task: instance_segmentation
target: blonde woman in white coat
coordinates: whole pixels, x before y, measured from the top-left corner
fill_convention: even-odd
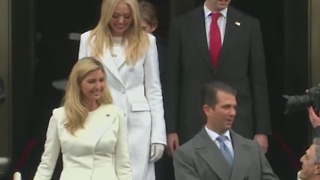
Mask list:
[[[97,60],[87,57],[77,62],[73,68],[69,78],[66,91],[64,106],[53,110],[53,114],[50,120],[47,132],[45,147],[41,160],[33,180],[50,180],[54,171],[57,159],[61,150],[63,162],[63,169],[59,180],[132,180],[132,171],[129,156],[126,123],[122,110],[114,105],[112,105],[112,99],[105,82],[106,76],[103,65]]]
[[[133,180],[155,180],[154,166],[154,162],[160,159],[163,153],[166,142],[166,138],[161,86],[159,78],[158,58],[155,37],[144,32],[141,27],[140,22],[139,8],[137,0],[104,0],[102,3],[100,19],[96,27],[92,30],[82,34],[79,51],[79,58],[87,56],[93,56],[101,61],[105,68],[107,75],[107,81],[114,103],[122,108],[127,118],[128,130],[128,139],[130,155],[133,171]]]

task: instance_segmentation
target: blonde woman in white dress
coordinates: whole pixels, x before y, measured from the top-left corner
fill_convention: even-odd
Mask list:
[[[98,59],[103,63],[107,76],[107,83],[110,89],[114,104],[121,107],[124,112],[127,119],[128,129],[128,139],[130,155],[133,171],[133,180],[155,180],[154,163],[161,158],[166,144],[166,137],[164,115],[161,86],[159,76],[158,57],[155,37],[143,31],[141,27],[140,20],[139,8],[137,0],[104,0],[102,3],[100,19],[96,27],[92,30],[82,34],[79,51],[79,58],[87,56],[92,56]]]
[[[129,157],[127,138],[127,125],[124,116],[123,111],[112,103],[112,99],[106,83],[106,76],[103,65],[99,61],[92,58],[86,57],[76,63],[69,77],[67,85],[65,98],[63,106],[54,110],[48,126],[45,145],[41,160],[33,180],[51,180],[59,154],[62,153],[63,165],[63,169],[60,176],[60,180],[132,180],[132,170]]]

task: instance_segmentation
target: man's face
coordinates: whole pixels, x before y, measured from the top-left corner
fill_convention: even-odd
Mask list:
[[[212,11],[220,11],[226,8],[227,8],[231,1],[232,0],[206,0],[206,2],[205,3],[208,8]]]
[[[140,21],[142,29],[146,32],[152,34],[150,33],[154,33],[153,32],[156,28],[156,26],[153,26],[144,20],[142,18]]]
[[[314,162],[316,149],[316,145],[314,144],[312,144],[306,151],[305,155],[303,155],[300,159],[302,165],[300,173],[300,178],[303,179],[308,180],[312,180],[319,176],[320,172],[320,167],[319,165],[315,165]]]
[[[206,116],[207,120],[207,127],[212,130],[220,134],[224,134],[227,130],[231,129],[236,113],[236,107],[237,105],[235,96],[231,94],[226,93],[222,91],[218,91],[217,94],[217,99],[218,101],[216,105],[212,107],[208,105],[203,105],[203,110]]]

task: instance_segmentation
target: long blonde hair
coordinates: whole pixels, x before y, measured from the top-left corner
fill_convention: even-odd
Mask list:
[[[84,57],[77,62],[73,67],[71,72],[69,76],[67,85],[64,100],[63,98],[63,103],[65,110],[67,121],[65,125],[66,129],[72,134],[80,128],[83,128],[84,122],[88,115],[88,110],[83,104],[83,99],[81,93],[81,88],[80,90],[81,83],[86,76],[90,73],[97,70],[102,70],[104,75],[105,83],[106,83],[106,74],[103,66],[101,62],[91,57]],[[112,98],[108,88],[106,84],[99,102],[101,104],[112,104]]]
[[[110,20],[118,3],[121,2],[127,3],[131,10],[133,20],[132,23],[125,32],[122,38],[122,43],[125,47],[125,55],[127,64],[135,64],[140,57],[141,57],[148,47],[149,43],[148,34],[143,31],[141,27],[140,21],[140,17],[139,6],[137,0],[103,0],[101,8],[101,12],[100,19],[97,25],[91,32],[89,39],[90,44],[92,48],[92,56],[97,57],[101,57],[103,53],[104,48],[109,49],[112,53],[113,40],[110,26],[109,25]]]

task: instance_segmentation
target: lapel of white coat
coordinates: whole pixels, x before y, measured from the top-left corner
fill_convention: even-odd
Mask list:
[[[114,76],[123,86],[124,84],[120,75],[119,68],[121,68],[125,62],[125,59],[123,53],[120,53],[121,55],[120,59],[124,59],[122,60],[124,61],[118,64],[123,64],[118,68],[116,65],[111,54],[110,50],[105,48],[103,55],[103,58],[102,56],[101,60],[106,68],[106,70],[110,72],[110,74]]]
[[[92,124],[90,126],[89,131],[86,132],[86,137],[92,146],[95,147],[96,145],[104,134],[111,128],[112,128],[112,125],[116,118],[115,119],[115,114],[111,112],[108,112],[108,108],[104,108],[107,106],[105,106],[100,109],[99,110],[91,120],[90,118]]]

